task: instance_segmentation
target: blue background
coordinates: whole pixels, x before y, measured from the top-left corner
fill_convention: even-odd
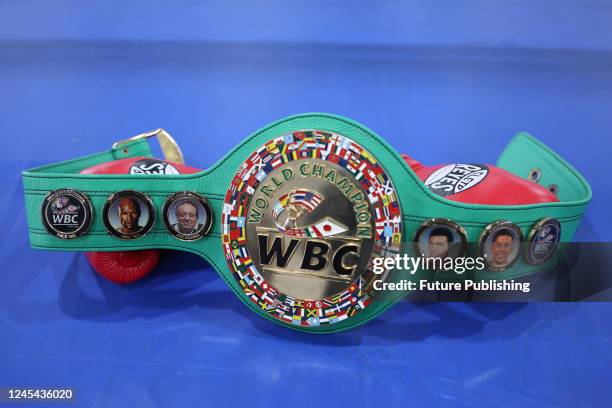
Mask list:
[[[331,1],[197,2],[193,1],[72,2],[0,1],[0,148],[3,152],[0,203],[6,209],[0,217],[7,239],[0,241],[0,386],[74,387],[80,406],[189,406],[206,404],[305,405],[570,406],[609,406],[611,307],[610,303],[400,304],[372,323],[347,333],[319,336],[293,332],[256,317],[239,302],[204,261],[189,254],[167,252],[156,272],[141,282],[121,288],[94,274],[82,254],[33,251],[28,245],[19,172],[25,168],[107,149],[113,141],[162,126],[179,139],[188,163],[205,169],[246,136],[271,121],[299,112],[324,111],[345,115],[368,126],[400,150],[427,164],[463,161],[494,163],[507,141],[518,131],[528,131],[553,148],[585,175],[595,196],[575,239],[582,241],[611,241],[609,162],[612,122],[612,3],[603,1],[410,1],[335,2]]]

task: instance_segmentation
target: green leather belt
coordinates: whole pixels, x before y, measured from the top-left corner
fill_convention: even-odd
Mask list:
[[[399,295],[376,296],[372,283],[378,279],[396,279],[390,274],[372,272],[373,259],[409,251],[416,232],[427,219],[447,219],[460,226],[469,242],[477,242],[490,224],[503,220],[515,226],[525,239],[541,220],[556,219],[557,241],[570,242],[591,198],[590,186],[575,169],[539,141],[524,133],[517,134],[497,161],[499,167],[524,178],[537,167],[541,185],[557,185],[559,202],[516,206],[473,205],[451,201],[431,192],[395,150],[371,130],[349,119],[329,114],[310,113],[285,118],[260,129],[239,144],[209,169],[192,174],[79,174],[83,169],[99,164],[132,157],[153,157],[145,138],[127,141],[105,152],[23,171],[23,178],[30,242],[34,248],[71,251],[111,251],[159,248],[188,251],[200,255],[212,265],[240,299],[255,312],[278,323],[297,329],[315,332],[331,332],[354,327],[378,315],[394,302]],[[188,234],[169,233],[174,223],[168,219],[169,198],[178,194],[185,199],[202,196],[210,207],[211,228],[195,240]],[[109,233],[123,213],[121,198],[124,191],[146,205],[147,225],[138,226],[143,233],[118,232]],[[537,267],[523,262],[495,276],[507,278]],[[49,222],[61,232],[50,233]]]

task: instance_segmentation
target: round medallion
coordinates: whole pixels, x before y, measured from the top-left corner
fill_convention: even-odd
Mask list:
[[[314,326],[339,322],[354,315],[368,306],[374,280],[382,278],[372,271],[373,258],[399,251],[401,243],[401,213],[398,198],[393,184],[376,158],[357,143],[339,134],[317,130],[303,130],[277,137],[253,152],[239,168],[226,195],[222,216],[222,240],[228,264],[248,297],[272,316],[291,324]]]
[[[118,238],[128,240],[139,238],[149,232],[153,225],[155,217],[155,212],[153,204],[149,197],[140,192],[129,190],[124,190],[110,195],[103,209],[103,221],[106,228],[111,234]]]
[[[499,221],[490,224],[486,227],[481,235],[479,243],[479,253],[485,260],[488,269],[492,271],[504,271],[509,267],[517,260],[520,250],[522,234],[518,226],[508,221]]]
[[[424,221],[415,234],[414,241],[415,252],[419,255],[434,258],[454,258],[464,256],[467,250],[467,235],[463,227],[448,219],[436,218]]]
[[[206,199],[202,196],[196,193],[187,191],[183,191],[172,194],[166,201],[163,208],[163,215],[164,223],[169,232],[180,240],[189,241],[200,239],[208,233],[212,224],[212,210]]]
[[[541,264],[548,260],[553,254],[559,243],[561,234],[561,225],[556,219],[550,218],[544,218],[536,223],[529,232],[528,238],[528,242],[525,253],[525,258],[528,263],[532,265],[536,265]]]
[[[42,205],[42,217],[43,223],[48,232],[62,239],[73,239],[83,235],[87,232],[91,224],[92,216],[92,207],[88,198],[83,194],[75,190],[69,189],[60,189],[49,193],[45,198]]]

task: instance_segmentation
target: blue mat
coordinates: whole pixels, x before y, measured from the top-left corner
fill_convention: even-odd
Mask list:
[[[0,101],[2,169],[0,196],[5,237],[0,246],[0,386],[75,388],[78,406],[199,406],[203,405],[384,406],[608,406],[612,305],[605,303],[399,304],[376,320],[351,332],[321,336],[293,332],[255,316],[233,296],[210,266],[191,254],[166,251],[158,270],[141,282],[120,288],[96,276],[82,254],[33,251],[28,245],[19,171],[28,167],[108,149],[113,141],[159,127],[169,130],[184,148],[187,164],[205,169],[250,133],[276,119],[299,112],[326,111],[348,116],[370,127],[398,149],[427,164],[460,161],[494,163],[506,143],[518,131],[528,131],[558,152],[583,173],[594,189],[594,199],[575,238],[580,241],[611,241],[609,161],[612,129],[612,5],[573,1],[538,5],[468,1],[436,7],[427,2],[400,4],[391,1],[350,4],[310,2],[289,6],[282,2],[266,2],[267,8],[221,2],[173,7],[162,2],[137,2],[117,8],[65,2],[22,2],[0,4]]]

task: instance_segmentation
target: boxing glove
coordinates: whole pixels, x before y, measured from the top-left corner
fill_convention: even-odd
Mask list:
[[[471,164],[455,164],[426,166],[403,153],[402,156],[419,178],[430,191],[449,200],[465,203],[474,204],[503,205],[521,205],[554,202],[560,201],[555,194],[543,186],[529,180],[517,176],[507,171],[493,165]]]

